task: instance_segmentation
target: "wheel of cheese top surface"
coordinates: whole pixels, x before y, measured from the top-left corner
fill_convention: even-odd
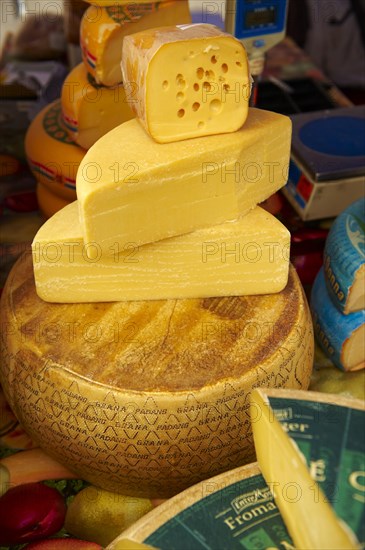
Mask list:
[[[249,393],[256,386],[299,388],[306,389],[309,384],[313,358],[313,334],[310,316],[304,293],[295,270],[291,268],[287,287],[281,293],[262,296],[81,304],[53,304],[42,301],[35,292],[31,253],[20,258],[10,274],[3,293],[1,310],[3,331],[0,379],[8,401],[24,427],[35,442],[82,478],[107,489],[137,496],[168,497],[197,482],[252,460],[253,450],[249,414]]]

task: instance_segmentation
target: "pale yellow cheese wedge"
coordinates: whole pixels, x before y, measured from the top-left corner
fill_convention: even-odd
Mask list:
[[[150,29],[126,37],[123,43],[122,60],[123,82],[135,84],[135,94],[130,99],[130,104],[147,131],[156,141],[163,143],[177,141],[195,137],[237,131],[244,123],[247,116],[251,84],[247,56],[243,44],[232,36],[223,32],[213,25],[200,24]]]
[[[339,473],[335,482],[331,476],[334,463],[340,473],[342,468],[347,472],[347,483],[355,485],[350,479],[357,475],[362,476],[361,471],[353,473],[357,458],[352,463],[347,452],[346,445],[351,449],[358,449],[358,456],[361,452],[361,445],[351,440],[351,435],[343,429],[343,424],[340,420],[340,408],[349,409],[348,424],[351,414],[351,408],[359,412],[365,410],[363,402],[340,397],[310,392],[276,390],[266,388],[253,390],[251,397],[251,420],[257,459],[264,478],[271,489],[280,512],[297,549],[330,550],[361,549],[352,530],[335,512],[330,502],[338,502],[345,493],[347,508],[354,507],[353,517],[357,518],[361,505],[352,499],[358,498],[361,504],[361,497],[354,489],[352,495],[341,486],[345,483]],[[338,430],[337,444],[332,438],[331,445],[324,443],[319,453],[319,433],[322,429],[322,439],[328,443],[325,431]],[[336,487],[332,499],[328,498],[320,486],[318,480],[329,483],[331,488]],[[307,455],[314,458],[307,464],[306,458],[301,451],[297,441],[307,450]],[[327,404],[338,405],[338,411],[326,409]],[[303,408],[308,401],[311,415]],[[275,409],[271,403],[272,398],[276,399]]]
[[[161,299],[266,294],[282,291],[288,281],[290,235],[287,229],[269,213],[257,207],[239,220],[139,247],[130,242],[119,255],[116,247],[114,255],[105,256],[96,243],[88,245],[98,253],[94,260],[89,259],[78,221],[78,206],[73,202],[42,226],[32,243],[34,270],[37,293],[44,301],[69,303]]]
[[[143,129],[137,120],[132,120],[114,129],[98,141],[87,153],[77,175],[77,192],[80,210],[80,218],[85,244],[97,242],[105,255],[113,254],[116,246],[123,248],[129,243],[139,245],[170,237],[237,218],[267,198],[285,184],[290,152],[291,123],[289,118],[275,113],[251,108],[247,121],[239,132],[187,140],[183,143],[157,144]]]
[[[83,60],[88,71],[98,82],[108,86],[114,86],[122,82],[121,62],[122,52],[122,45],[124,37],[130,34],[139,32],[145,29],[161,26],[187,23],[191,22],[188,0],[183,0],[159,2],[114,2],[106,0],[106,3],[98,2],[98,6],[90,6],[83,15],[80,27],[80,42]],[[128,92],[132,98],[135,91],[134,86],[130,86]]]
[[[98,139],[117,126],[133,118],[134,116],[129,106],[123,85],[110,88],[97,84],[93,78],[87,71],[84,64],[80,62],[69,74],[63,83],[61,98],[63,121],[72,140],[85,149],[89,149]]]

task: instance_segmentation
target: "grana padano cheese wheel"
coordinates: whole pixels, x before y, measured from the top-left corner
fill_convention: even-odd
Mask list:
[[[253,450],[249,412],[250,389],[259,386],[308,388],[313,359],[313,334],[309,310],[298,276],[291,266],[287,287],[278,294],[262,296],[80,304],[51,304],[42,301],[36,294],[31,253],[21,257],[10,274],[2,295],[1,319],[4,329],[2,333],[0,379],[6,396],[16,415],[33,440],[49,454],[82,478],[106,489],[132,495],[159,498],[169,497],[199,481],[252,460]]]

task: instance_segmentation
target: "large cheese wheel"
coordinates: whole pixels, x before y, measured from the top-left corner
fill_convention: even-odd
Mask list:
[[[48,188],[50,192],[69,202],[76,200],[76,173],[86,151],[74,143],[69,136],[62,119],[61,101],[58,99],[45,107],[34,119],[28,128],[25,140],[26,157],[31,170],[38,181]]]
[[[168,497],[197,482],[252,460],[253,448],[248,408],[250,389],[258,386],[273,387],[308,388],[313,358],[313,333],[308,306],[297,273],[291,268],[287,288],[278,294],[261,296],[82,304],[51,304],[43,301],[36,295],[31,255],[26,253],[14,266],[3,292],[1,309],[3,332],[0,377],[7,399],[29,435],[48,453],[86,480],[110,490],[159,498]]]

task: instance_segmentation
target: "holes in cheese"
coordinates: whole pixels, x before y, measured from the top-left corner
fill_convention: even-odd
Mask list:
[[[313,337],[310,316],[304,293],[295,270],[290,268],[288,284],[282,292],[266,295],[217,298],[76,304],[52,304],[44,302],[36,295],[31,254],[25,254],[13,268],[2,294],[0,314],[4,329],[1,343],[0,380],[10,406],[33,440],[47,452],[83,479],[112,491],[132,495],[157,498],[169,497],[198,481],[252,460],[253,450],[248,409],[249,391],[256,385],[301,388],[308,388],[313,361]]]
[[[60,100],[56,100],[44,108],[34,119],[28,128],[25,140],[25,150],[28,163],[36,179],[44,186],[48,188],[49,192],[63,201],[63,206],[69,202],[76,199],[76,174],[79,166],[85,154],[85,150],[73,143],[63,122]]]
[[[63,85],[61,98],[62,110],[64,124],[72,140],[85,149],[89,149],[98,139],[117,126],[133,118],[134,116],[128,104],[124,87],[120,85],[113,88],[109,88],[97,84],[93,78],[87,71],[83,63],[74,68],[68,75]]]
[[[188,0],[182,0],[159,2],[113,2],[109,0],[109,2],[99,2],[99,6],[90,6],[83,15],[80,27],[80,43],[84,63],[88,71],[95,79],[99,83],[109,86],[115,86],[122,82],[121,62],[123,38],[127,35],[158,26],[188,23],[191,21]],[[133,99],[134,91],[133,86],[126,91]]]
[[[177,141],[199,136],[235,132],[243,125],[247,117],[250,92],[250,77],[246,52],[241,42],[211,25],[196,24],[174,27],[162,27],[137,33],[126,37],[123,43],[122,64],[123,81],[135,87],[135,94],[130,104],[147,131],[158,142],[163,143]],[[180,113],[183,108],[186,114],[176,124],[176,112]],[[198,114],[191,106],[197,100],[200,105]],[[177,94],[184,90],[184,97],[177,100]],[[165,81],[170,83],[169,87],[164,86]],[[178,75],[175,67],[179,67]]]
[[[266,481],[272,490],[278,507],[296,548],[326,550],[330,548],[359,550],[365,535],[364,487],[361,481],[364,475],[363,468],[365,448],[365,438],[359,435],[363,430],[365,415],[365,406],[362,401],[317,393],[269,389],[255,389],[251,395],[251,420],[258,463]]]
[[[91,262],[87,255],[78,221],[78,206],[75,202],[44,224],[37,234],[32,245],[34,256],[34,270],[37,292],[42,299],[51,302],[65,302],[69,303],[182,298],[266,294],[282,291],[288,281],[290,233],[274,216],[257,207],[239,220],[139,247],[131,243],[118,253],[117,247],[114,254],[104,257],[96,242],[90,245],[98,254]]]
[[[365,308],[365,198],[361,198],[343,211],[336,219],[332,226],[326,241],[324,253],[324,271],[326,284],[329,295],[338,309],[345,314],[360,310]]]
[[[324,270],[322,267],[316,278],[312,288],[311,299],[311,306],[316,336],[319,343],[334,364],[339,368],[347,371],[358,370],[365,367],[365,310],[358,311],[345,315],[338,310],[328,294],[325,282]]]
[[[290,149],[291,123],[289,118],[275,113],[251,108],[249,116],[243,128],[237,132],[188,140],[183,143],[158,144],[145,132],[137,120],[132,120],[116,128],[100,139],[87,153],[77,175],[77,189],[80,211],[80,220],[85,244],[97,243],[104,255],[113,255],[116,246],[123,248],[129,243],[139,245],[170,237],[237,218],[268,197],[286,183]],[[181,119],[174,112],[174,120],[182,120],[188,115],[181,113]],[[204,119],[199,118],[199,124],[205,125]]]

